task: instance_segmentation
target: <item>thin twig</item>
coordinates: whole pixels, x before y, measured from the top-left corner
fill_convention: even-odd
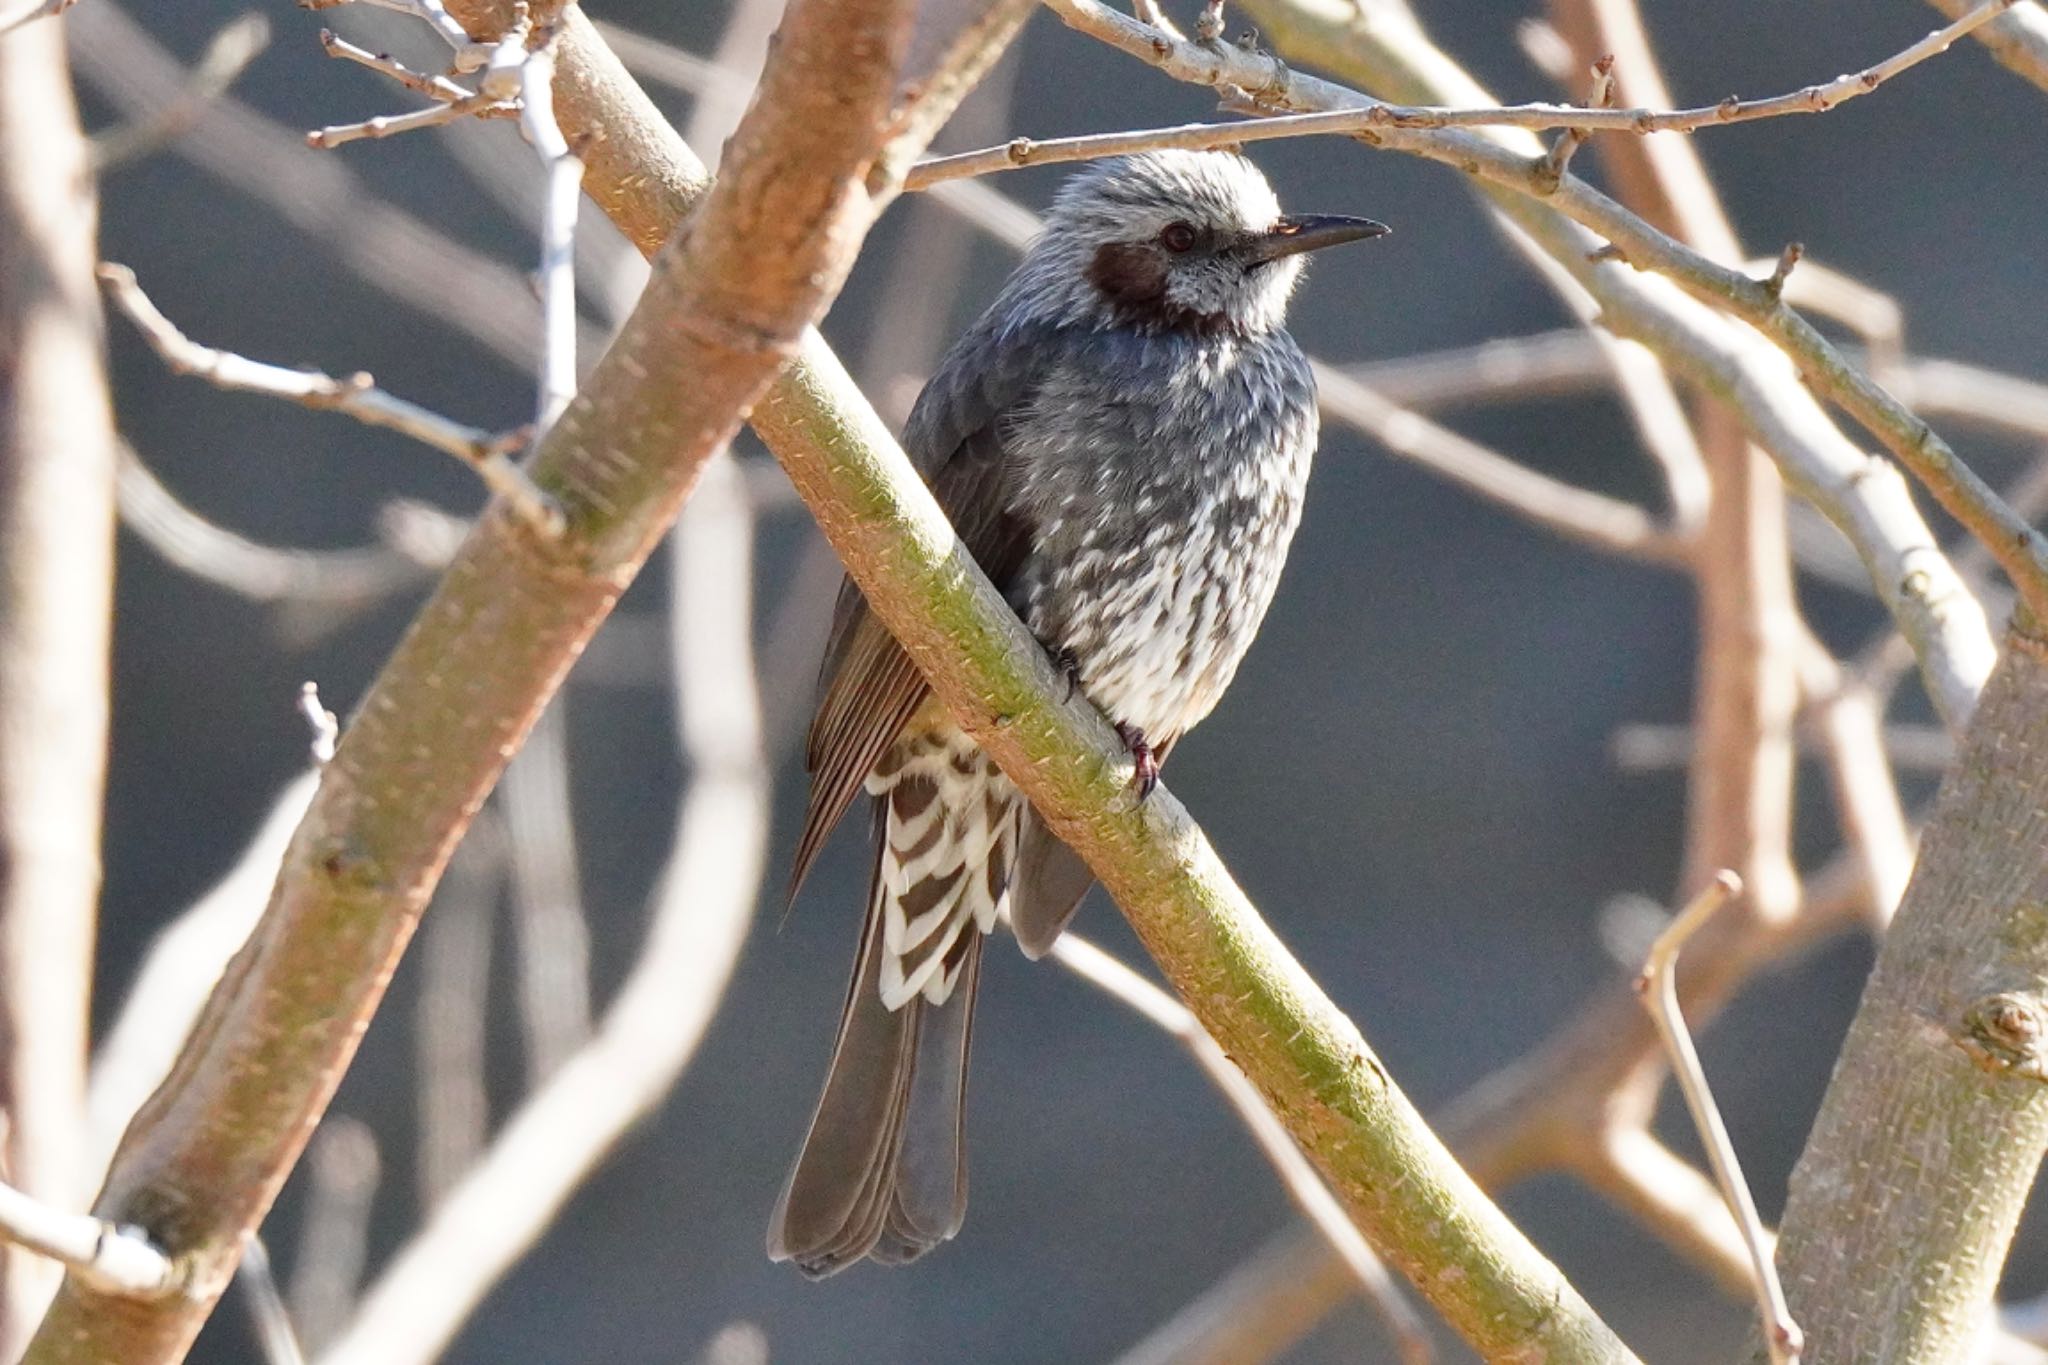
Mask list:
[[[1839,403],[1915,473],[1949,511],[1993,547],[2006,571],[2048,620],[2048,542],[2013,514],[1925,423],[1847,361],[1806,319],[1763,298],[1760,283],[1689,250],[1573,176],[1548,192],[1535,181],[1531,156],[1495,139],[1461,131],[1383,129],[1377,140],[1392,149],[1444,162],[1488,183],[1494,202],[1599,301],[1607,328],[1652,347],[1678,374],[1737,403],[1752,436],[1775,456],[1788,483],[1826,512],[1856,546],[1882,599],[1911,637],[1931,694],[1952,726],[1966,719],[1996,657],[1981,606],[1968,594],[1935,544],[1894,465],[1871,457],[1847,439],[1818,406],[1817,395]],[[1263,55],[1179,43],[1094,0],[1044,0],[1064,22],[1184,81],[1224,90],[1256,90],[1266,102],[1293,109],[1356,110],[1373,102],[1360,92],[1295,72]],[[1634,278],[1628,269],[1588,262],[1594,236],[1623,246],[1631,264],[1658,268],[1690,298]],[[1728,311],[1753,325],[1733,327]]]
[[[1723,1193],[1743,1233],[1751,1257],[1765,1337],[1774,1365],[1797,1365],[1802,1346],[1800,1330],[1790,1316],[1773,1262],[1770,1244],[1701,1067],[1681,1010],[1675,983],[1676,961],[1687,939],[1742,888],[1736,875],[1724,871],[1685,907],[1658,938],[1636,983],[1665,1043],[1678,1082]]]
[[[243,1292],[267,1365],[305,1365],[305,1355],[276,1281],[265,1238],[259,1235],[249,1239],[237,1272],[237,1281]]]
[[[1630,773],[1651,773],[1687,766],[1698,740],[1690,724],[1627,723],[1617,726],[1608,742],[1608,756],[1618,771]],[[1955,752],[1955,738],[1944,728],[1937,725],[1893,723],[1882,728],[1882,750],[1899,769],[1926,775],[1939,775],[1952,763]],[[1818,725],[1801,729],[1801,755],[1825,755],[1825,738]]]
[[[1574,124],[1563,129],[1542,161],[1538,173],[1541,178],[1555,184],[1566,172],[1576,151],[1589,135],[1589,130],[1582,125]],[[1601,57],[1592,64],[1593,84],[1588,106],[1597,110],[1612,107],[1616,88],[1613,76],[1614,57],[1610,54]]]
[[[339,734],[339,724],[336,715],[323,707],[316,682],[308,681],[302,684],[298,702],[298,709],[307,722],[311,732],[310,755],[315,768],[323,766],[333,758]]]
[[[423,109],[395,115],[380,115],[352,123],[322,127],[306,133],[306,144],[316,149],[329,150],[355,141],[385,138],[440,125],[473,115],[481,117],[510,117],[519,114],[518,102],[499,99],[487,94],[471,94],[449,102],[433,104]]]
[[[451,69],[458,73],[475,72],[489,61],[492,45],[474,41],[460,23],[447,10],[441,0],[365,0],[377,6],[416,17],[433,29],[452,49]],[[301,0],[303,7],[316,10],[335,7],[350,0]]]
[[[1791,242],[1784,247],[1771,272],[1762,282],[1763,289],[1772,299],[1782,301],[1789,277],[1804,255],[1805,248],[1801,243]]]
[[[1507,127],[1644,134],[1662,131],[1682,131],[1793,114],[1826,112],[1947,49],[1953,42],[2007,10],[2016,0],[1986,0],[1967,14],[1873,67],[1779,96],[1747,101],[1731,98],[1715,105],[1680,110],[1590,108],[1541,102],[1490,108],[1451,109],[1375,102],[1363,108],[1299,114],[1225,124],[1197,124],[1044,140],[1017,137],[1004,145],[920,162],[907,176],[906,189],[919,191],[943,180],[1163,148],[1210,150],[1256,141],[1316,135],[1355,135],[1385,128],[1416,129]]]
[[[303,132],[265,117],[232,97],[222,97],[202,110],[191,134],[169,149],[226,187],[250,197],[302,234],[310,247],[394,304],[458,331],[488,354],[529,372],[538,354],[538,307],[524,273],[456,240],[382,197],[340,158],[306,156]],[[186,67],[116,3],[95,3],[74,12],[66,21],[73,38],[69,55],[78,75],[128,118],[143,118],[180,98],[190,82]]]
[[[176,1263],[138,1228],[121,1227],[93,1216],[60,1212],[0,1182],[0,1239],[28,1249],[63,1265],[72,1274],[102,1293],[131,1301],[164,1298],[180,1289],[181,1276]]]
[[[440,102],[451,103],[471,98],[476,93],[443,75],[416,72],[387,54],[375,53],[344,40],[331,30],[323,29],[318,36],[321,46],[329,57],[348,60],[378,72],[407,88]]]
[[[400,432],[468,463],[491,491],[505,499],[522,521],[550,538],[561,534],[564,517],[558,505],[509,457],[508,450],[524,440],[524,431],[508,436],[466,426],[378,389],[367,372],[340,379],[317,371],[286,369],[199,344],[183,334],[142,291],[131,269],[123,265],[103,262],[97,273],[106,291],[174,373],[195,375],[223,389],[265,394],[317,410],[337,411],[369,425]]]
[[[1402,1360],[1410,1365],[1427,1365],[1434,1355],[1426,1326],[1316,1171],[1262,1097],[1184,1005],[1097,946],[1069,931],[1056,941],[1051,954],[1056,961],[1177,1039],[1235,1110],[1304,1216],[1344,1262],[1395,1338]]]
[[[574,264],[577,211],[581,198],[583,162],[573,155],[555,117],[552,92],[555,64],[552,45],[544,44],[524,54],[517,71],[522,126],[546,173],[547,190],[540,230],[539,280],[543,319],[543,339],[533,440],[538,442],[574,395],[577,381],[577,321]]]

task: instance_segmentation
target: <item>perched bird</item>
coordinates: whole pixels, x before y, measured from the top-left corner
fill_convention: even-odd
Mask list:
[[[1284,216],[1264,176],[1241,156],[1163,150],[1097,164],[1061,188],[1039,237],[991,307],[949,351],[910,414],[903,443],[975,558],[1075,685],[1119,727],[1147,792],[1170,746],[1218,703],[1266,612],[1298,521],[1319,423],[1311,367],[1282,324],[1304,252],[1389,231],[1366,218]],[[962,1130],[966,1064],[982,942],[1006,911],[1022,950],[1033,959],[1049,950],[1093,878],[954,719],[849,580],[840,591],[808,744],[811,795],[792,877],[799,885],[832,828],[863,789],[872,803],[877,852],[861,944],[823,1095],[771,1222],[769,1254],[822,1277],[863,1258],[905,1263],[956,1233],[967,1192]]]

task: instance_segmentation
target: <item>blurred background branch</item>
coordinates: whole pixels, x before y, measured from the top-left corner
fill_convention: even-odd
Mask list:
[[[101,886],[101,817],[108,744],[116,442],[103,356],[102,320],[92,278],[97,227],[88,145],[78,125],[61,30],[55,23],[0,20],[0,1111],[5,1111],[0,1176],[32,1199],[66,1211],[84,1208],[94,1174],[80,1159],[97,909]],[[57,1284],[53,1263],[9,1245],[0,1263],[0,1359],[17,1356]]]

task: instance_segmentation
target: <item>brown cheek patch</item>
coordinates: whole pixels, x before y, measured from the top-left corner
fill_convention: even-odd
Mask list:
[[[1133,243],[1109,243],[1098,249],[1088,269],[1088,278],[1107,298],[1138,309],[1156,308],[1164,302],[1168,267],[1157,251],[1146,245]]]
[[[1202,335],[1212,335],[1233,330],[1228,315],[1196,313],[1174,304],[1167,298],[1168,260],[1148,243],[1109,243],[1098,248],[1087,270],[1087,278],[1116,309],[1121,322],[1149,330],[1171,330]]]

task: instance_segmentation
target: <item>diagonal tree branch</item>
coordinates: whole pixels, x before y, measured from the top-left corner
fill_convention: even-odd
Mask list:
[[[34,1365],[119,1359],[137,1365],[180,1359],[233,1270],[243,1237],[262,1217],[332,1092],[455,841],[547,698],[687,496],[704,461],[723,444],[841,282],[874,211],[865,183],[890,109],[912,8],[907,0],[802,0],[792,7],[760,96],[734,140],[727,176],[701,205],[689,234],[663,253],[642,304],[538,452],[533,475],[564,507],[569,529],[560,541],[538,539],[499,504],[484,518],[355,716],[290,849],[269,910],[208,1006],[166,1084],[138,1115],[123,1140],[95,1212],[109,1221],[143,1227],[180,1262],[189,1292],[164,1304],[119,1303],[69,1281],[26,1356]]]
[[[1140,809],[1130,806],[1128,755],[1100,715],[1080,701],[1060,703],[1066,690],[1037,646],[957,542],[931,495],[827,346],[812,332],[799,358],[750,419],[792,477],[874,605],[959,717],[1099,873],[1177,989],[1310,1153],[1368,1236],[1468,1339],[1498,1358],[1623,1361],[1633,1358],[1556,1271],[1471,1184],[1400,1094],[1349,1021],[1334,1009],[1258,918],[1185,811],[1162,788]],[[689,211],[702,170],[573,10],[564,15],[559,68],[577,93],[557,87],[557,110],[570,137],[603,129],[588,159],[587,189],[637,243],[654,240]],[[599,155],[605,145],[654,147],[652,167]],[[491,17],[458,2],[456,12],[478,32]]]

